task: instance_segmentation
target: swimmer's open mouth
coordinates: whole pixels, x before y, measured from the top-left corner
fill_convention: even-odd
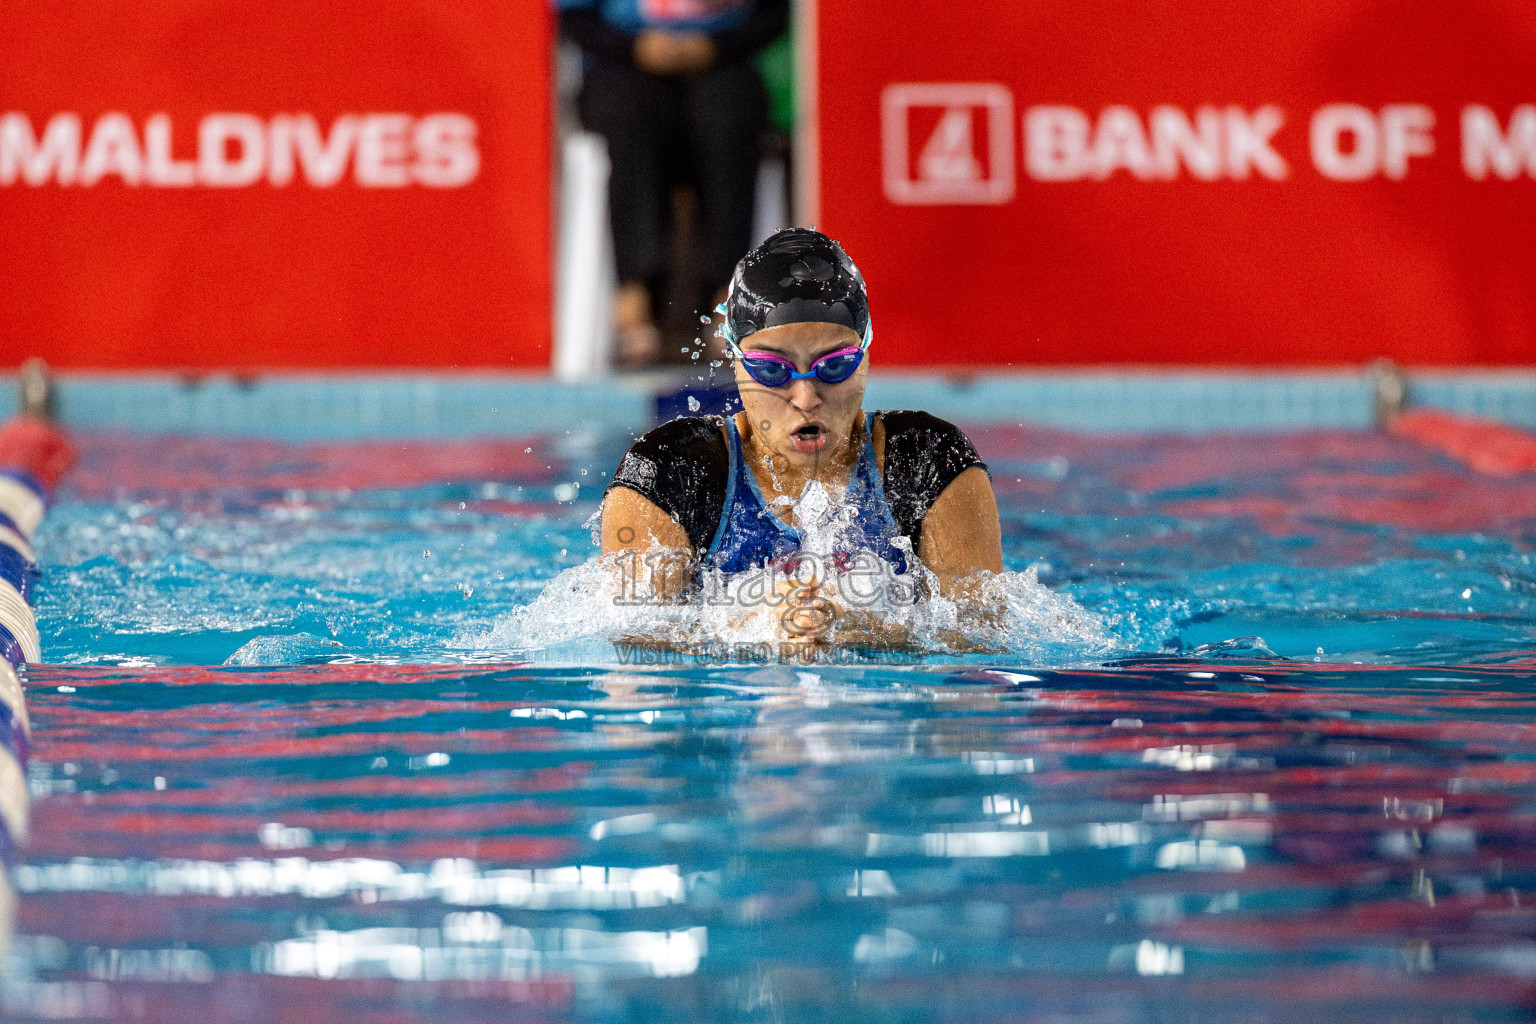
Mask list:
[[[824,446],[829,436],[825,425],[818,422],[810,422],[797,427],[790,435],[795,448],[802,452],[815,452]]]

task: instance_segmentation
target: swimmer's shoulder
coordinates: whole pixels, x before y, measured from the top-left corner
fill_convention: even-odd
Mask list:
[[[888,431],[899,431],[919,429],[939,429],[962,433],[954,424],[921,410],[879,410],[874,413],[885,424]]]
[[[707,548],[720,518],[728,482],[730,454],[722,416],[680,417],[657,426],[633,442],[618,466],[607,489],[623,486],[640,494],[668,514],[685,529],[695,550],[701,551]]]
[[[965,462],[968,469],[970,465],[982,464],[974,446],[966,434],[956,425],[924,411],[916,410],[884,410],[875,413],[888,457],[895,456],[899,453],[904,457],[923,459],[933,458],[946,462]]]
[[[658,449],[665,453],[694,453],[700,450],[706,450],[716,443],[725,447],[724,417],[716,415],[679,417],[656,426],[636,440],[631,450],[638,446]]]
[[[719,474],[722,488],[728,469],[729,452],[721,416],[708,415],[677,418],[656,426],[633,442],[620,464],[609,486],[627,486],[654,500],[653,492],[667,493],[679,486],[697,486],[704,479]]]
[[[923,520],[941,493],[961,474],[973,467],[987,468],[970,439],[959,427],[927,412],[912,410],[877,411],[877,439],[883,440],[882,474],[886,492],[899,528],[917,544],[920,539]],[[883,439],[879,429],[883,425]]]

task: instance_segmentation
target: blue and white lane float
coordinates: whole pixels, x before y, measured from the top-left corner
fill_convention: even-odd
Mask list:
[[[0,877],[0,952],[10,942],[16,895],[9,876],[28,831],[29,803],[26,769],[30,736],[30,724],[18,668],[41,659],[39,635],[30,602],[39,571],[30,541],[44,515],[47,503],[45,486],[23,470],[0,470],[0,858],[8,869]]]

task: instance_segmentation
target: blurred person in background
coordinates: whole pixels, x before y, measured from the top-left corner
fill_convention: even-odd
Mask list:
[[[579,112],[586,127],[606,138],[612,167],[608,198],[619,283],[614,315],[618,362],[633,366],[656,362],[662,351],[657,315],[674,261],[673,186],[686,181],[696,191],[702,249],[699,306],[714,305],[730,280],[735,264],[751,246],[760,138],[768,120],[768,102],[753,56],[785,33],[789,20],[789,0],[558,0],[561,32],[587,55]]]

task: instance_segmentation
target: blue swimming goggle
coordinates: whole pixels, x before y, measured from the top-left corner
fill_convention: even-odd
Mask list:
[[[872,339],[872,325],[867,326],[860,344],[840,349],[822,356],[816,360],[808,371],[800,372],[791,361],[784,357],[768,353],[749,355],[744,352],[730,330],[728,320],[722,332],[734,357],[741,361],[749,376],[760,385],[769,388],[780,388],[800,379],[815,379],[830,385],[839,384],[849,379],[857,370]],[[726,313],[726,306],[721,303],[716,312]]]

